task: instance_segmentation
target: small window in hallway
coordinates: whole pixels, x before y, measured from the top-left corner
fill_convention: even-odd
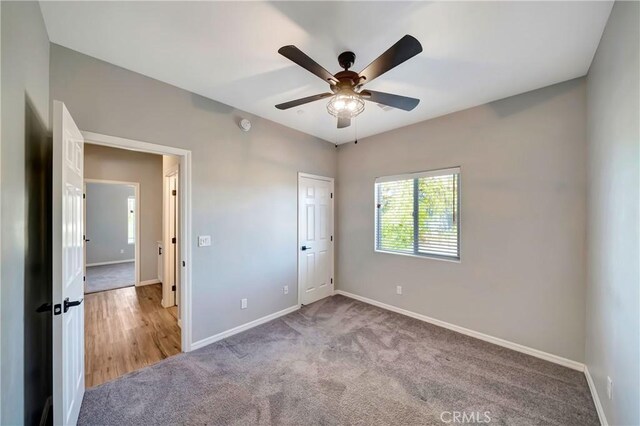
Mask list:
[[[135,244],[135,236],[136,232],[135,231],[136,227],[135,220],[135,196],[128,196],[128,214],[128,244]]]

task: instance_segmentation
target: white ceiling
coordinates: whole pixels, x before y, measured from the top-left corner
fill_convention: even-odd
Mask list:
[[[41,7],[50,39],[55,43],[196,93],[332,142],[341,143],[371,135],[584,75],[588,70],[612,7],[612,2],[395,2],[42,2]],[[276,110],[275,104],[327,91],[328,87],[323,81],[278,54],[277,50],[283,45],[294,44],[333,73],[340,71],[336,56],[344,50],[352,50],[358,55],[353,69],[358,72],[405,34],[411,34],[423,44],[422,53],[367,85],[369,89],[421,98],[421,102],[413,112],[394,110],[385,111],[369,102],[354,126],[337,130],[335,119],[326,112],[326,100],[285,111]]]

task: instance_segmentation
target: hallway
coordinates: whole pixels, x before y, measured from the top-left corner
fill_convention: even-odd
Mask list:
[[[177,324],[178,311],[176,306],[166,309],[161,306],[161,283],[139,287],[129,287],[85,295],[85,387],[90,388],[125,374],[155,363],[163,359],[180,353],[180,329]]]

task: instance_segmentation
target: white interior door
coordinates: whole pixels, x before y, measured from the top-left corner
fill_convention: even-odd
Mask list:
[[[84,392],[84,345],[83,260],[83,156],[84,142],[83,137],[64,104],[54,100],[53,111],[53,271],[53,399],[54,425],[76,424]]]
[[[309,304],[333,294],[333,180],[329,178],[315,177],[300,174],[298,185],[299,193],[298,198],[299,218],[298,257],[299,301],[303,304]]]
[[[180,258],[180,249],[181,239],[179,233],[180,225],[179,192],[179,174],[177,173],[173,175],[172,184],[172,199],[173,219],[172,221],[173,233],[176,239],[176,243],[173,247],[174,283],[176,290],[174,291],[175,299],[175,303],[178,307],[178,317],[181,318],[180,313],[180,295],[181,297],[180,288],[180,264],[179,266]]]
[[[177,280],[178,272],[177,264],[178,254],[178,239],[177,194],[178,187],[177,182],[177,174],[174,174],[168,177],[169,191],[169,207],[168,211],[169,217],[169,240],[168,255],[169,271],[168,278],[170,285],[171,292],[169,294],[168,306],[173,306],[177,304],[177,288],[178,284]]]

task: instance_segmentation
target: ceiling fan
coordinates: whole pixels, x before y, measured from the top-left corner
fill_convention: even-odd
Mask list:
[[[338,57],[338,62],[344,70],[333,75],[296,47],[292,45],[283,46],[277,52],[329,83],[331,92],[323,93],[275,105],[277,109],[284,110],[311,102],[331,97],[327,107],[328,112],[337,118],[337,128],[344,128],[350,126],[352,118],[361,113],[365,108],[364,100],[369,101],[408,111],[412,110],[419,104],[419,99],[369,90],[362,90],[362,86],[423,51],[419,41],[411,35],[406,35],[397,42],[359,73],[349,70],[354,63],[356,57],[354,53],[349,51],[341,53]]]

